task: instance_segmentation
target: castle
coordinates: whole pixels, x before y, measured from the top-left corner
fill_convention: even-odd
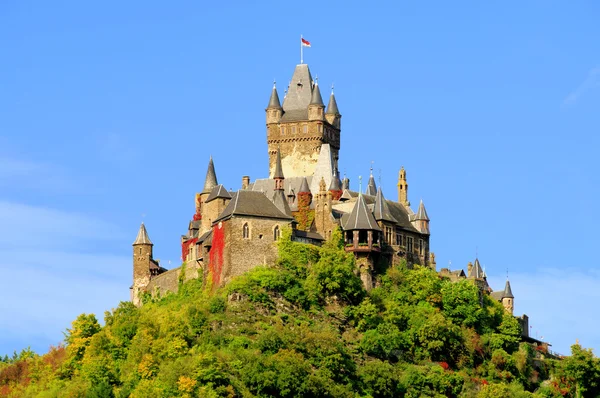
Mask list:
[[[180,280],[194,278],[201,274],[215,286],[221,285],[258,265],[273,263],[277,257],[276,243],[283,228],[291,228],[293,241],[318,245],[331,236],[333,230],[339,227],[343,232],[346,251],[354,254],[360,276],[367,291],[374,286],[376,264],[396,264],[402,260],[436,269],[435,256],[430,250],[430,220],[422,200],[415,213],[410,206],[406,169],[399,169],[396,201],[386,199],[381,188],[377,186],[371,170],[365,189],[352,190],[348,177],[340,180],[339,167],[341,140],[341,116],[333,90],[325,107],[318,83],[312,76],[307,64],[298,64],[295,69],[282,103],[274,84],[266,111],[266,132],[269,160],[269,177],[252,181],[249,176],[242,176],[241,189],[232,193],[218,182],[214,160],[210,158],[203,188],[195,197],[195,213],[181,239],[183,267],[167,271],[152,256],[153,245],[143,224],[134,243],[132,302],[140,306],[141,292],[176,291]],[[512,314],[514,306],[514,298],[508,280],[503,290],[494,292],[488,285],[485,273],[477,258],[474,264],[469,263],[467,273],[441,268],[440,275],[455,280],[467,278],[504,305],[505,309]]]

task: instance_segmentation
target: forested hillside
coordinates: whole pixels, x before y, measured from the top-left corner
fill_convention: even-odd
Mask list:
[[[94,314],[81,314],[66,332],[65,346],[59,346],[40,356],[28,350],[0,362],[0,397],[283,397],[306,396],[331,397],[444,397],[554,397],[571,396],[594,397],[600,394],[600,362],[590,351],[574,345],[571,357],[552,360],[530,345],[520,342],[519,323],[503,307],[466,280],[454,284],[427,268],[401,266],[380,270],[380,286],[367,293],[356,273],[354,258],[344,252],[339,232],[321,248],[292,242],[287,234],[280,239],[280,261],[268,267],[258,267],[217,290],[200,280],[193,280],[181,285],[178,293],[159,298],[145,297],[141,309],[126,301],[104,316],[105,326],[101,326]]]

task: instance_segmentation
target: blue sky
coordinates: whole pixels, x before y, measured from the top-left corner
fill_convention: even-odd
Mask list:
[[[44,2],[0,1],[0,218],[0,355],[29,346],[41,352],[59,341],[72,320],[82,312],[102,313],[128,298],[131,281],[131,245],[143,216],[163,266],[180,261],[179,239],[194,211],[194,193],[201,189],[209,155],[214,156],[218,179],[228,188],[239,189],[242,175],[258,178],[268,176],[264,113],[274,78],[281,95],[299,59],[299,34],[313,43],[304,58],[324,88],[335,82],[337,102],[343,115],[340,166],[356,189],[359,175],[367,176],[371,160],[387,198],[396,198],[396,182],[399,166],[406,166],[412,205],[423,199],[428,210],[438,267],[464,268],[477,252],[493,286],[502,288],[508,270],[515,297],[515,313],[528,313],[533,335],[551,342],[555,350],[565,354],[576,340],[598,351],[600,265],[597,255],[600,215],[596,200],[599,195],[598,127],[600,123],[600,4],[591,1],[467,2],[389,2],[367,7],[365,2],[264,2],[259,5],[242,2],[206,5],[196,2]]]

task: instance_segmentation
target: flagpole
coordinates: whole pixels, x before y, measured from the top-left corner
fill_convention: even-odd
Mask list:
[[[300,64],[303,64],[303,51],[302,34],[301,35],[300,47],[301,49],[301,60]]]

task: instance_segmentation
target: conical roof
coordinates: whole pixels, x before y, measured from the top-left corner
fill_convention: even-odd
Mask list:
[[[369,209],[362,194],[359,194],[358,198],[344,226],[344,230],[370,230],[381,231],[372,213]]]
[[[326,114],[330,114],[339,115],[340,113],[338,109],[337,103],[334,95],[333,90],[330,96],[329,103],[329,105],[328,103]]]
[[[503,294],[503,298],[514,298],[510,284],[510,283],[507,279],[505,286],[504,292]]]
[[[147,244],[152,245],[154,244],[150,241],[150,240],[145,226],[143,222],[142,222],[135,241],[134,241],[133,245]]]
[[[421,200],[418,211],[416,215],[415,220],[421,220],[430,221],[430,219],[428,217],[423,201]]]
[[[304,177],[302,180],[298,193],[311,193],[311,192],[308,185],[307,179]]]
[[[342,190],[341,186],[341,182],[339,179],[337,171],[334,171],[330,185],[329,190],[330,191],[338,191]]]
[[[275,84],[274,83],[271,95],[267,109],[282,109],[276,88]]]
[[[397,223],[397,221],[392,215],[390,211],[389,206],[382,193],[381,187],[379,187],[376,196],[374,206],[374,216],[377,221],[386,221],[390,222]]]
[[[291,216],[292,214],[288,201],[285,195],[283,190],[276,190],[273,194],[272,200],[271,200],[273,204],[277,207],[277,209],[287,216]]]
[[[215,169],[212,157],[211,155],[209,162],[205,180],[204,187],[202,193],[210,193],[214,187],[218,185]]]
[[[284,177],[282,169],[281,158],[280,151],[278,147],[276,154],[276,163],[275,168],[272,179],[283,179]]]
[[[377,188],[376,186],[374,177],[372,173],[370,175],[366,191],[367,196],[368,195],[375,196],[377,192]]]
[[[283,108],[286,113],[296,111],[305,111],[310,103],[312,95],[312,77],[309,68],[307,64],[298,64],[295,68],[288,90],[283,102]]]
[[[315,82],[312,92],[311,100],[310,105],[317,105],[324,106],[318,83],[319,82]]]
[[[342,181],[342,189],[344,190],[348,190],[350,186],[350,181],[345,175],[344,178]]]

